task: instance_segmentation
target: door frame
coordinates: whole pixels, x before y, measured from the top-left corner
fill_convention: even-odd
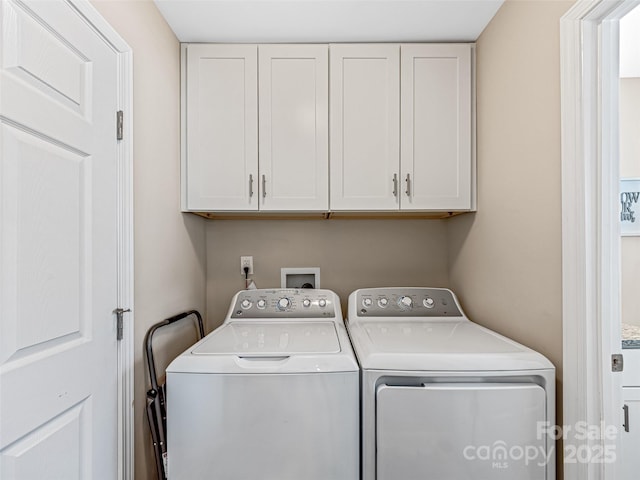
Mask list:
[[[619,435],[612,439],[578,438],[569,431],[582,421],[591,426],[621,425],[622,400],[621,375],[611,375],[611,353],[621,353],[620,330],[619,313],[620,262],[619,229],[617,220],[619,181],[618,146],[618,84],[619,20],[638,4],[639,0],[578,0],[560,20],[561,54],[562,164],[563,340],[563,413],[564,433],[569,433],[564,439],[565,454],[572,450],[593,453],[609,444],[619,454]],[[616,462],[601,462],[564,462],[564,480],[616,479]]]
[[[118,480],[132,480],[134,476],[134,410],[133,406],[134,378],[134,252],[133,225],[133,83],[133,56],[132,49],[91,4],[89,0],[61,0],[66,2],[77,12],[117,55],[118,61],[118,77],[117,110],[123,111],[123,139],[117,142],[117,186],[118,286],[118,308],[131,309],[130,313],[124,314],[123,339],[118,342],[117,367],[118,389]],[[114,135],[116,120],[114,111]]]

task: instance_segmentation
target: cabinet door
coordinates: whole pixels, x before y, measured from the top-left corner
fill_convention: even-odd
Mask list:
[[[449,44],[433,45],[401,45],[401,130],[402,210],[470,210],[472,206],[471,193],[472,189],[471,108],[471,46],[467,44]]]
[[[187,46],[184,52],[186,56],[186,140],[183,155],[183,188],[187,192],[183,197],[183,210],[192,211],[257,210],[258,153],[257,110],[257,45],[216,45],[192,44]]]
[[[399,179],[400,77],[399,45],[365,44],[330,45],[331,98],[330,119],[331,136],[330,157],[331,194],[330,203],[331,210],[398,210]]]
[[[328,209],[328,45],[260,45],[259,50],[259,158],[260,180],[260,209],[266,211],[301,211],[324,210]]]
[[[640,459],[638,455],[640,448],[640,388],[623,388],[623,400],[627,410],[627,429],[619,428],[621,450],[618,461],[620,468],[619,480],[628,480],[637,479],[640,468]]]

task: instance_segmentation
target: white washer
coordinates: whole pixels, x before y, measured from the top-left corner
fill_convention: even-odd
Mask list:
[[[347,326],[362,372],[362,480],[555,480],[555,443],[549,429],[555,422],[555,368],[543,355],[472,322],[464,314],[455,296],[450,290],[430,288],[375,288],[357,290],[350,295]]]
[[[226,319],[221,326],[174,360],[167,369],[167,429],[168,479],[175,480],[221,479],[228,480],[359,480],[359,369],[344,325],[338,295],[328,290],[271,290],[243,290],[235,295]]]

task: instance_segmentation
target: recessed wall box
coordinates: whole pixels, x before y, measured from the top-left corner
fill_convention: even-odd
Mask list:
[[[293,268],[285,267],[281,269],[281,288],[320,288],[320,267],[313,267]]]

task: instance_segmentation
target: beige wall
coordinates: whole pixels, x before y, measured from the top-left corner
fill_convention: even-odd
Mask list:
[[[620,99],[619,97],[620,109],[619,115],[620,121],[620,173],[622,178],[629,177],[640,178],[640,78],[622,78],[620,81]]]
[[[144,408],[147,380],[142,351],[144,334],[150,326],[166,317],[186,309],[195,308],[204,311],[205,268],[204,219],[179,213],[180,94],[179,43],[151,0],[140,1],[94,0],[94,5],[133,50],[134,100],[134,158],[135,312],[135,419],[136,480],[155,478],[153,457]]]
[[[232,295],[245,286],[239,265],[240,255],[253,255],[254,261],[255,281],[260,288],[280,287],[280,267],[321,267],[321,287],[334,290],[340,297],[345,310],[349,293],[358,288],[381,286],[396,286],[417,285],[448,286],[445,222],[441,220],[361,220],[332,219],[328,220],[214,220],[207,223],[207,311],[210,329],[220,323],[227,311]]]
[[[477,85],[478,213],[448,220],[449,256],[449,273],[452,288],[458,292],[471,318],[546,355],[557,367],[558,393],[561,394],[562,359],[561,198],[559,18],[570,8],[571,2],[507,0],[477,41]],[[562,402],[558,394],[558,408]]]
[[[640,78],[625,78],[620,80],[620,173],[622,178],[640,178]],[[623,322],[631,325],[640,326],[640,297],[637,293],[640,282],[640,236],[622,237],[622,318]],[[640,222],[640,217],[635,221]]]

